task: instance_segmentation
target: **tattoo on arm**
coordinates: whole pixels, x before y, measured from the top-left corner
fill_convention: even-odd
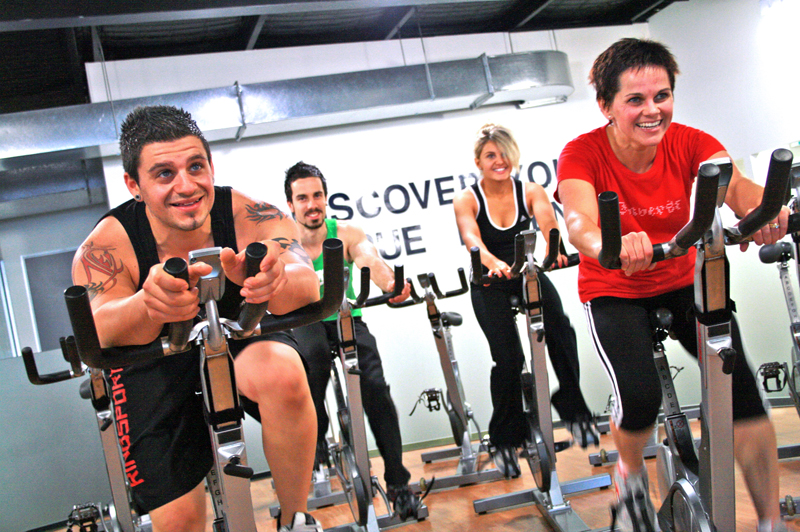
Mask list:
[[[286,218],[285,214],[279,209],[273,205],[265,202],[258,202],[251,205],[244,205],[248,213],[246,217],[247,220],[253,221],[258,224],[276,219],[281,220]]]
[[[272,240],[278,243],[281,247],[282,251],[291,251],[301,258],[307,265],[312,265],[310,258],[305,250],[299,242],[295,239],[290,240],[284,237],[273,238]]]
[[[82,252],[80,258],[80,263],[83,267],[88,283],[84,285],[89,294],[90,300],[95,298],[98,295],[114,287],[117,282],[117,275],[121,273],[124,269],[123,261],[118,261],[112,253],[117,248],[111,247],[104,247],[94,246],[91,241],[82,247]],[[95,272],[98,278],[92,279],[93,272]]]

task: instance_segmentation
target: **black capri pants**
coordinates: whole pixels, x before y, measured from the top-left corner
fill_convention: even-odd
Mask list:
[[[615,402],[612,418],[617,426],[627,431],[639,431],[652,427],[657,418],[662,400],[660,381],[654,364],[652,334],[649,318],[650,311],[665,307],[673,313],[673,322],[671,331],[689,353],[697,359],[697,335],[696,322],[692,313],[694,306],[694,289],[690,286],[650,298],[630,299],[604,296],[593,299],[584,305],[590,335],[595,349],[611,381]],[[744,355],[743,343],[737,322],[732,318],[732,344],[738,355],[732,379],[734,421],[765,416],[766,411],[754,376]]]

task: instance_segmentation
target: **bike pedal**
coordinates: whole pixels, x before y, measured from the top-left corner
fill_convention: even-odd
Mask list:
[[[565,450],[570,448],[573,444],[574,443],[570,440],[565,440],[561,441],[558,441],[554,442],[554,451],[557,453]]]

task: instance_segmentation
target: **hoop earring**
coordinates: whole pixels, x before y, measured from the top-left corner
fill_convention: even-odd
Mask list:
[[[134,200],[141,203],[142,199],[141,195],[137,194],[135,195],[134,196]]]

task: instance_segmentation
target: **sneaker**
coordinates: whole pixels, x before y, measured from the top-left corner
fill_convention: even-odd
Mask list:
[[[417,519],[417,513],[419,508],[420,500],[418,496],[413,492],[408,484],[403,485],[391,485],[387,486],[387,496],[393,507],[394,513],[398,515],[402,521],[412,518]]]
[[[599,446],[599,435],[594,417],[586,415],[581,415],[577,420],[572,422],[568,421],[565,422],[566,427],[572,435],[574,442],[578,444],[581,448],[585,449],[590,445]]]
[[[654,507],[649,494],[647,471],[644,465],[638,473],[629,473],[625,478],[620,471],[619,462],[615,468],[614,481],[617,497],[616,507],[612,507],[612,530],[615,521],[621,532],[661,532],[657,522]]]
[[[521,472],[516,449],[514,446],[508,445],[498,445],[495,446],[492,454],[495,465],[503,474],[507,478],[516,478],[520,476]]]
[[[278,527],[278,532],[323,532],[322,526],[316,521],[314,517],[307,513],[299,512],[295,512],[291,525],[286,525]]]

